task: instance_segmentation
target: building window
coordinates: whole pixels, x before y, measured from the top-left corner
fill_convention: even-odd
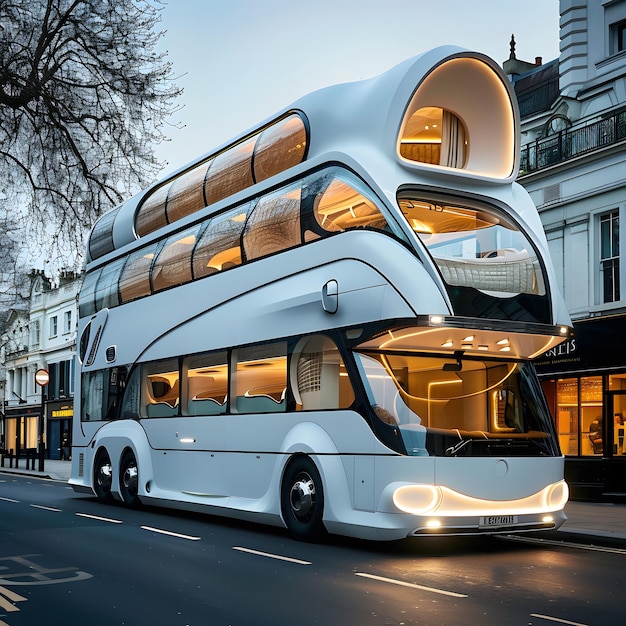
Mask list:
[[[623,20],[610,25],[610,30],[609,34],[610,38],[610,54],[617,54],[626,50],[626,20]]]
[[[72,311],[70,310],[71,311],[66,311],[64,315],[64,332],[66,333],[70,333],[72,329]]]
[[[54,337],[57,336],[58,328],[58,323],[57,316],[54,316],[50,318],[50,337]]]
[[[600,264],[602,291],[602,302],[606,303],[620,301],[620,295],[619,250],[619,212],[616,210],[600,216]]]
[[[40,320],[33,320],[31,324],[31,342],[33,346],[38,346],[40,342]]]

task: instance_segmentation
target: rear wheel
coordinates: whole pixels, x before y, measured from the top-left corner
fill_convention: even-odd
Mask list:
[[[127,506],[134,507],[140,503],[138,495],[138,466],[134,455],[130,450],[124,453],[120,466],[120,491],[124,502]]]
[[[281,509],[283,518],[292,537],[298,540],[307,541],[314,541],[320,539],[324,534],[323,518],[324,498],[321,478],[316,466],[308,457],[298,456],[288,466],[284,476],[281,488]]]
[[[94,479],[93,481],[95,494],[100,502],[111,502],[112,468],[110,458],[107,451],[104,449],[98,453],[94,466]]]

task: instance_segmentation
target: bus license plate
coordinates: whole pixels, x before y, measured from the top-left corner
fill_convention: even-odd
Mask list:
[[[491,516],[481,517],[479,524],[482,527],[492,527],[512,525],[518,523],[518,516],[506,515],[504,516]]]

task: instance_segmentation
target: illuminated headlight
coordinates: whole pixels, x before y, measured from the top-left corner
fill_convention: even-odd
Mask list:
[[[441,502],[442,496],[441,490],[437,487],[430,485],[407,485],[397,488],[393,495],[393,501],[396,507],[402,511],[413,514],[423,514],[434,511],[438,507]]]
[[[561,509],[565,506],[569,496],[569,489],[565,481],[560,481],[560,482],[553,484],[548,490],[546,494],[546,505],[550,510]]]

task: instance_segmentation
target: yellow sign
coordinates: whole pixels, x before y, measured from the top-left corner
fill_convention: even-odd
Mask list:
[[[52,413],[52,418],[73,417],[73,409],[62,409],[58,410],[53,410]]]

